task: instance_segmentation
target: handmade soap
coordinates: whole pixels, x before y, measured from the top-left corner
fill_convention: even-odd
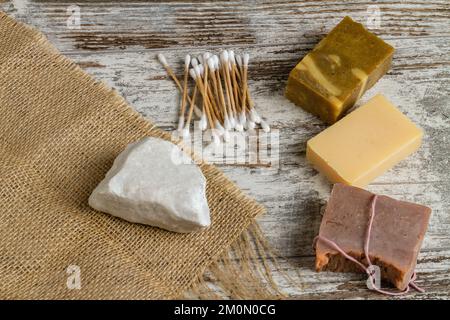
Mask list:
[[[112,167],[90,196],[89,205],[97,210],[102,211],[135,223],[146,224],[177,232],[190,232],[199,230],[210,225],[210,219],[209,210],[205,194],[206,180],[198,166],[174,144],[168,141],[156,138],[146,137],[137,142],[130,144],[115,160]]]
[[[378,196],[375,205],[375,213],[371,231],[369,250],[369,256],[373,264],[378,265],[381,270],[381,278],[389,281],[401,290],[405,289],[414,271],[418,254],[428,225],[431,209],[422,205],[396,200],[386,196]],[[365,264],[363,244],[366,236],[366,230],[371,211],[372,193],[362,189],[335,183],[321,223],[319,235],[334,242],[345,252]],[[362,271],[354,262],[346,259],[339,253],[325,242],[318,240],[316,244],[316,271],[326,270],[339,272]]]
[[[389,69],[394,51],[394,48],[389,45],[375,35],[366,30],[360,23],[355,22],[349,17],[345,17],[324,39],[320,41],[312,51],[305,56],[289,74],[285,95],[290,100],[307,111],[318,116],[324,121],[331,124],[335,122],[361,97],[364,92],[375,84]]]
[[[322,173],[332,182],[339,182],[356,186],[365,186],[375,178],[418,149],[422,139],[423,132],[382,95],[376,95],[364,105],[354,111],[307,142],[306,156],[316,169]]]

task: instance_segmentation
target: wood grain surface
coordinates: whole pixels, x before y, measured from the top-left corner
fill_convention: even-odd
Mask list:
[[[400,298],[424,299],[435,298],[449,299],[450,293],[450,177],[449,168],[450,146],[450,4],[449,0],[395,1],[198,1],[134,2],[120,1],[0,1],[0,8],[20,20],[39,28],[61,52],[74,60],[88,72],[116,89],[144,116],[168,131],[176,127],[179,98],[175,88],[154,56],[161,51],[180,74],[184,55],[231,48],[238,52],[245,50],[251,54],[250,87],[260,112],[279,132],[279,166],[220,165],[221,169],[247,193],[266,206],[269,212],[259,220],[271,244],[290,260],[282,264],[283,268],[300,282],[300,288],[291,287],[280,278],[283,288],[295,299],[383,299],[387,297],[366,290],[364,277],[356,274],[316,273],[313,269],[312,240],[318,231],[322,212],[332,186],[305,161],[305,142],[326,127],[321,121],[298,108],[282,97],[289,70],[335,25],[346,15],[365,24],[370,23],[371,13],[378,8],[380,12],[379,26],[370,29],[396,48],[392,69],[359,101],[358,106],[380,91],[426,132],[421,149],[367,186],[370,191],[430,206],[433,211],[430,224],[417,265],[418,282],[427,292],[423,294],[413,293]],[[77,4],[80,9],[80,29],[67,28],[68,7]]]

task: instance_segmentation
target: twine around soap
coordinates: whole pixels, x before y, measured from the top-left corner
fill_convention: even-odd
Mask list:
[[[333,241],[319,235],[314,239],[314,248],[319,240],[323,242],[340,253],[342,256],[358,265],[360,268],[366,272],[369,278],[372,285],[370,289],[385,295],[394,296],[398,296],[403,295],[409,292],[411,287],[412,288],[421,293],[425,292],[425,290],[419,287],[415,282],[417,277],[415,271],[412,275],[407,287],[402,291],[398,292],[388,291],[382,289],[376,286],[375,277],[374,278],[375,273],[374,266],[370,259],[369,252],[369,248],[372,228],[373,222],[375,215],[375,207],[378,196],[374,195],[371,202],[371,208],[369,220],[366,231],[366,236],[364,242],[364,253],[367,260],[368,266],[366,266],[362,263],[348,254]]]

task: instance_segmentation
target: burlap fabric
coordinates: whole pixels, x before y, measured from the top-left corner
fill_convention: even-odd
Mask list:
[[[104,176],[115,158],[127,144],[147,135],[169,139],[169,135],[142,118],[113,90],[96,81],[55,49],[42,34],[0,12],[0,298],[80,299],[115,298],[176,298],[182,295],[218,257],[222,255],[264,209],[254,201],[248,198],[215,167],[202,163],[201,168],[207,179],[207,198],[211,209],[212,225],[207,231],[190,234],[178,234],[151,227],[133,224],[93,210],[88,206],[87,199],[93,189]],[[81,273],[81,289],[69,289],[66,283],[68,276],[66,272],[69,265],[79,266]]]

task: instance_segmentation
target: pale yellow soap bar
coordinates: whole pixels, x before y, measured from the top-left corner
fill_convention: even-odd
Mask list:
[[[307,142],[307,158],[319,172],[323,174],[332,182],[339,182],[354,186],[362,187],[366,185],[400,161],[418,149],[421,143],[423,132],[382,95],[379,94],[366,103]]]

